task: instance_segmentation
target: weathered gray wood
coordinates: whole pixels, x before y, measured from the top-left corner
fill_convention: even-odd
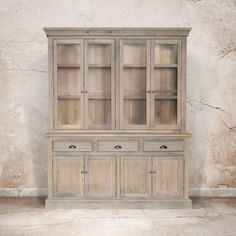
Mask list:
[[[185,132],[186,120],[186,38],[191,28],[58,28],[44,28],[48,37],[49,85],[49,99],[50,121],[48,137],[48,198],[46,202],[46,207],[51,208],[191,208],[188,191],[188,147],[187,140],[191,135]],[[94,51],[87,45],[100,44],[100,50],[95,47]],[[111,45],[106,50],[103,45]],[[143,123],[142,114],[147,119]],[[124,96],[130,103],[124,102]],[[129,123],[127,119],[135,121]],[[123,118],[126,111],[126,120]],[[145,100],[145,110],[143,105]]]

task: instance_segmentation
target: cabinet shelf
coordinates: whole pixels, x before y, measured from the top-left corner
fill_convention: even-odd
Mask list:
[[[155,64],[154,67],[155,69],[162,68],[176,68],[179,66],[176,64]]]
[[[60,68],[66,68],[70,69],[71,68],[80,69],[80,64],[58,64],[57,67]]]
[[[173,94],[177,94],[177,90],[153,90],[152,92],[156,94],[163,94],[168,93]]]
[[[125,69],[140,68],[145,68],[148,66],[145,64],[123,64],[123,68]]]
[[[177,100],[177,96],[157,96],[159,95],[155,96],[155,100],[162,99],[166,99],[166,100],[170,99],[174,99]]]
[[[88,95],[88,99],[91,100],[104,100],[102,99],[106,100],[110,100],[111,98],[111,96],[106,96],[92,95]]]
[[[88,64],[88,68],[106,68],[110,69],[111,67],[111,65],[107,65],[97,64]]]
[[[57,96],[59,100],[73,100],[80,99],[81,96],[79,95],[59,95]]]

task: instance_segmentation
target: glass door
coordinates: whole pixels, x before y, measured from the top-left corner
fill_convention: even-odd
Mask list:
[[[83,89],[83,68],[82,64],[83,58],[83,48],[81,40],[55,40],[54,45],[54,105],[55,103],[54,112],[54,120],[56,128],[61,129],[79,129],[83,128],[83,96],[81,96],[81,92]]]
[[[143,129],[148,128],[149,124],[149,108],[148,103],[150,106],[150,96],[147,96],[147,93],[150,93],[150,84],[149,80],[150,66],[150,47],[149,40],[145,40],[141,39],[131,40],[127,39],[120,41],[120,125],[121,129]]]
[[[176,40],[153,40],[151,48],[151,128],[162,129],[175,129],[179,127],[179,113],[178,115],[179,101],[178,96],[179,94],[180,84],[178,81],[180,77],[180,62],[181,64],[180,55],[180,43]]]
[[[85,129],[115,129],[115,85],[114,56],[114,40],[101,40],[86,40],[85,43],[85,109]]]

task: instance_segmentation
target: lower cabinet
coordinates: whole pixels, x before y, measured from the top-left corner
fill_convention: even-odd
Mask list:
[[[114,197],[116,194],[116,156],[53,156],[53,192],[54,196],[69,197]]]
[[[56,197],[89,197],[93,198],[106,197],[116,197],[117,183],[120,183],[120,196],[123,198],[137,198],[162,199],[183,198],[183,184],[184,162],[182,156],[138,156],[134,155],[126,156],[121,156],[120,171],[117,176],[117,156],[95,155],[97,156],[53,156],[53,195]],[[118,175],[120,178],[116,179]]]
[[[183,157],[175,156],[121,156],[121,195],[124,197],[145,197],[161,199],[176,198],[183,198]]]

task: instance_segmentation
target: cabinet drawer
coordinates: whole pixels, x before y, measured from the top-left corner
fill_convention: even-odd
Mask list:
[[[135,141],[124,140],[120,141],[98,141],[98,151],[138,151],[138,141]]]
[[[164,141],[154,140],[150,140],[148,141],[144,141],[144,151],[164,151],[162,152],[169,151],[184,151],[184,141]]]
[[[76,142],[70,141],[72,142],[60,141],[54,141],[53,144],[53,151],[85,151],[92,151],[92,142],[90,141],[80,141]]]

